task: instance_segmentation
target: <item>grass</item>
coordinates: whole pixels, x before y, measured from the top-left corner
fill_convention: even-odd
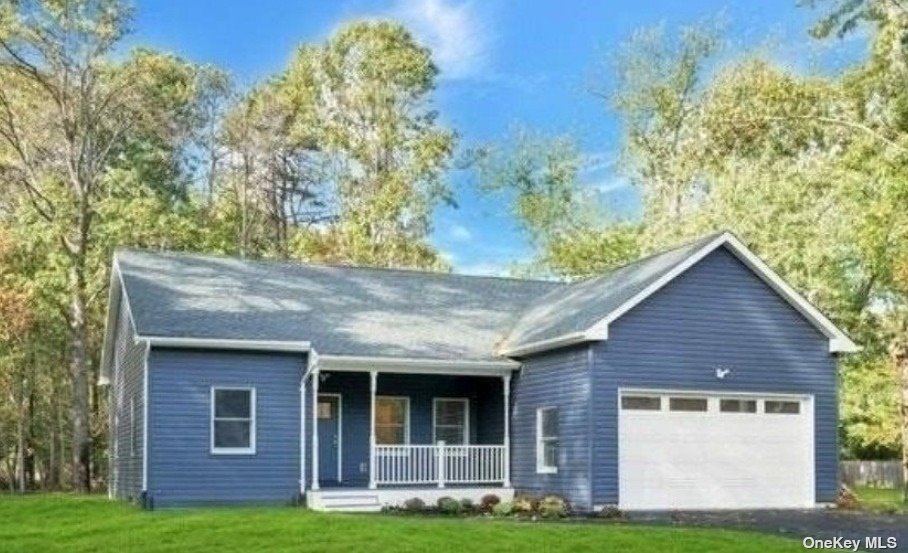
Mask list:
[[[862,508],[874,511],[894,513],[908,513],[908,502],[904,502],[903,491],[896,489],[888,489],[864,487],[857,487],[855,492]]]
[[[293,508],[234,508],[145,511],[98,496],[35,495],[21,497],[0,495],[0,549],[6,553],[23,552],[159,552],[210,551],[221,553],[260,551],[277,552],[352,551],[430,551],[437,553],[452,551],[539,551],[543,552],[578,551],[647,551],[673,553],[709,551],[755,553],[803,551],[800,540],[730,530],[645,526],[617,523],[538,523],[474,518],[450,519],[435,517],[319,513]]]

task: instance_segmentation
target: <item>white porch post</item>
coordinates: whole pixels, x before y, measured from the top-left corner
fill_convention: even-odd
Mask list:
[[[503,388],[504,422],[504,436],[503,440],[504,444],[503,465],[503,486],[507,488],[511,486],[510,477],[510,432],[509,409],[510,387],[511,375],[508,374],[503,377]]]
[[[376,489],[375,461],[376,437],[375,429],[376,413],[377,371],[373,369],[370,373],[370,444],[369,467],[369,489]]]
[[[319,454],[318,431],[318,402],[319,370],[317,366],[312,371],[311,379],[312,383],[311,387],[312,391],[312,446],[311,463],[312,467],[311,484],[311,489],[316,491],[320,489],[319,484]]]

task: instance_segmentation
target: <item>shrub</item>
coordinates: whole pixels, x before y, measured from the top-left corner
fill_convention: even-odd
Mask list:
[[[536,511],[537,501],[528,496],[519,496],[514,498],[512,505],[513,510],[515,513],[530,514]]]
[[[606,506],[601,509],[598,514],[600,518],[616,520],[622,520],[626,518],[624,513],[616,506],[610,505],[611,506]]]
[[[539,514],[544,518],[560,518],[566,516],[568,513],[568,506],[565,500],[557,496],[546,496],[540,501],[539,501],[537,509]]]
[[[462,498],[460,503],[463,511],[469,513],[475,512],[475,506],[473,502],[470,498]]]
[[[485,512],[491,512],[494,506],[500,503],[501,501],[500,497],[494,494],[487,494],[482,497],[480,502],[481,510]]]
[[[849,510],[856,509],[860,506],[859,501],[856,495],[846,484],[841,484],[836,503],[838,508]]]
[[[405,501],[403,505],[403,509],[408,512],[415,512],[413,513],[424,512],[426,509],[426,505],[424,501],[418,497],[414,497]]]
[[[438,499],[437,506],[440,512],[444,514],[448,514],[452,515],[461,513],[462,508],[461,503],[454,498],[445,496]]]
[[[514,510],[512,502],[500,502],[495,504],[494,504],[491,511],[494,516],[498,516],[502,517],[511,515]]]

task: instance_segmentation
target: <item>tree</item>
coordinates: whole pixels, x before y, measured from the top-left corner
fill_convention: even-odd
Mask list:
[[[86,491],[91,487],[91,310],[105,285],[95,286],[108,262],[109,250],[98,251],[98,215],[116,187],[111,184],[129,181],[130,176],[141,182],[157,183],[153,193],[173,199],[186,194],[186,187],[173,177],[180,172],[176,144],[184,140],[196,84],[194,68],[172,57],[139,50],[119,64],[108,59],[126,29],[131,12],[115,0],[34,1],[4,2],[0,6],[0,162],[0,172],[7,188],[2,199],[10,212],[37,231],[34,238],[49,246],[47,272],[64,278],[47,289],[59,291],[58,303],[66,322],[72,402],[72,440],[73,486]]]
[[[278,86],[294,108],[293,134],[300,143],[310,143],[327,161],[329,183],[337,190],[331,203],[337,221],[298,235],[293,248],[296,255],[340,262],[392,266],[440,266],[442,262],[426,241],[431,228],[431,215],[438,202],[453,202],[443,178],[455,146],[455,133],[438,125],[436,111],[428,107],[438,71],[427,48],[419,46],[407,30],[392,22],[358,22],[345,26],[321,46],[302,46]]]

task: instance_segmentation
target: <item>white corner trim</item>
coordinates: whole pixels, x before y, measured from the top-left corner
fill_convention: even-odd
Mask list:
[[[137,336],[136,341],[147,341],[153,346],[177,348],[183,348],[241,350],[287,352],[307,352],[311,350],[311,344],[307,341],[281,341],[234,339],[147,336]]]
[[[148,433],[149,427],[149,359],[150,345],[146,342],[143,367],[143,409],[142,460],[142,491],[147,493],[148,489],[148,465],[149,453],[148,449],[149,441],[149,437]]]
[[[320,354],[319,359],[319,365],[322,370],[339,371],[372,371],[398,373],[427,374],[452,374],[474,376],[499,376],[510,373],[521,366],[518,362],[510,360],[473,361],[469,360],[449,360],[390,357],[330,355]]]

